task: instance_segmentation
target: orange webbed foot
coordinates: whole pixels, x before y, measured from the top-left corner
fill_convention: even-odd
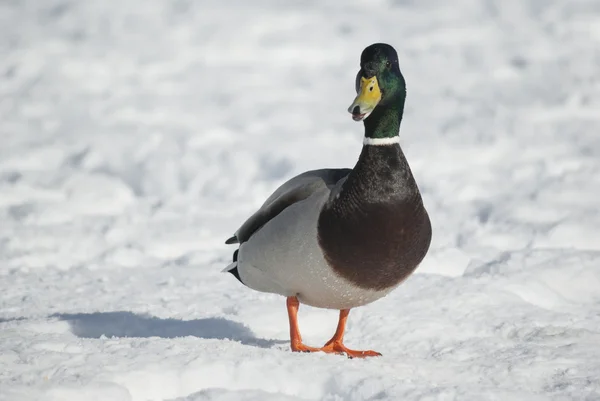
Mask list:
[[[328,353],[346,354],[350,358],[363,358],[377,356],[381,356],[382,354],[378,352],[371,350],[362,351],[349,349],[342,343],[338,341],[331,341],[324,345],[321,349],[321,351]]]
[[[294,352],[309,352],[309,353],[322,351],[321,350],[320,348],[311,347],[306,345],[301,342],[291,342],[291,350]]]

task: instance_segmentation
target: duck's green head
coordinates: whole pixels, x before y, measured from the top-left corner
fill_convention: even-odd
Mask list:
[[[361,121],[367,118],[378,105],[381,106],[392,104],[404,104],[406,93],[406,86],[404,78],[400,72],[397,52],[393,47],[387,44],[380,43],[376,43],[365,48],[361,55],[360,70],[357,75],[356,80],[356,86],[357,96],[348,109],[355,121]]]

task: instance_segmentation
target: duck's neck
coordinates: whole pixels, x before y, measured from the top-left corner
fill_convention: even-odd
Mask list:
[[[397,102],[387,105],[381,105],[375,108],[371,115],[366,119],[364,120],[365,134],[365,138],[378,139],[398,137],[399,131],[404,109],[405,99],[403,98]]]
[[[340,202],[361,208],[361,204],[393,203],[391,204],[410,202],[420,199],[420,194],[410,168],[399,144],[364,145],[357,163],[345,182],[339,198]]]
[[[363,202],[371,203],[376,202],[403,202],[420,198],[420,194],[407,161],[399,144],[399,130],[404,104],[404,99],[402,102],[375,110],[365,121],[365,134],[364,145],[357,164],[349,175],[339,198],[339,202],[357,205]]]

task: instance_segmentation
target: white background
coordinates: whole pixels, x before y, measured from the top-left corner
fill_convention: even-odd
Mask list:
[[[0,0],[0,400],[208,400],[212,401],[363,400],[600,400],[600,2],[596,0],[441,0],[315,1]],[[245,288],[220,270],[229,263],[233,249],[222,244],[282,181],[311,168],[353,166],[360,151],[363,129],[345,110],[354,98],[354,81],[362,48],[379,40],[396,46],[409,89],[400,138],[433,222],[434,237],[430,252],[419,271],[388,297],[350,313],[346,343],[353,348],[382,351],[384,357],[357,361],[334,355],[290,353],[285,299]],[[300,324],[307,345],[322,345],[334,332],[338,312],[301,307]]]

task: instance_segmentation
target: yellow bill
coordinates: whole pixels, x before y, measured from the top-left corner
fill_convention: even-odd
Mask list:
[[[361,77],[359,91],[358,89],[358,94],[354,101],[348,109],[348,112],[351,113],[354,121],[360,121],[366,118],[375,108],[381,99],[381,94],[376,76],[369,78]]]

